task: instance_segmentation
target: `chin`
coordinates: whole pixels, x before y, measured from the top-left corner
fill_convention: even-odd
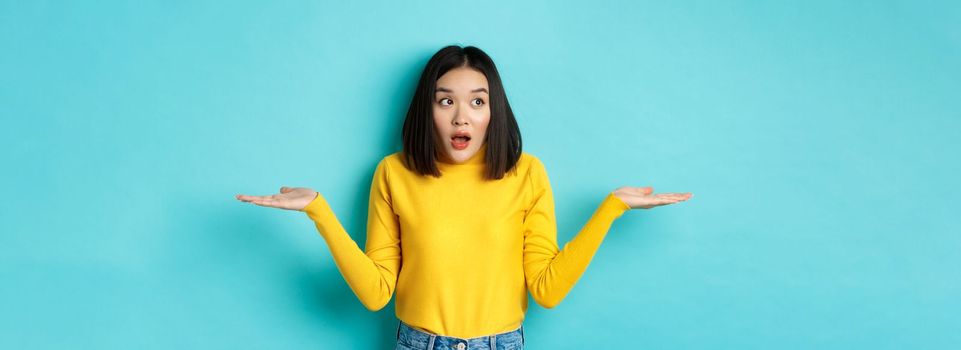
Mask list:
[[[448,151],[451,158],[456,162],[462,162],[468,160],[477,152],[476,148],[475,150],[470,149],[460,150],[449,149]]]

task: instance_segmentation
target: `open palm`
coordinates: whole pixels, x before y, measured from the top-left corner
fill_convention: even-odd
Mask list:
[[[667,193],[653,194],[653,187],[620,187],[614,191],[614,195],[616,196],[633,209],[647,209],[659,206],[671,204],[687,200],[692,197],[692,193]]]
[[[272,207],[290,210],[296,210],[300,211],[310,203],[317,196],[317,192],[311,188],[299,187],[294,188],[286,187],[281,187],[279,194],[267,196],[254,196],[238,194],[234,197],[241,201],[247,202],[266,207]]]

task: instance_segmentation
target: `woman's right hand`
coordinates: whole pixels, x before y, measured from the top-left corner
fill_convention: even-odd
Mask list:
[[[241,201],[251,203],[262,206],[301,211],[312,201],[319,195],[316,191],[310,188],[300,187],[293,188],[287,187],[281,187],[279,194],[267,196],[252,196],[239,194],[234,197]]]

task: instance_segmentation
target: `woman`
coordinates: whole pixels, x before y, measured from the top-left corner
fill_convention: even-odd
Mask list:
[[[380,159],[371,186],[365,251],[361,251],[340,224],[323,196],[312,189],[282,187],[279,194],[268,196],[237,195],[237,199],[263,206],[304,211],[313,222],[329,247],[339,271],[364,306],[373,312],[386,306],[396,289],[396,314],[400,321],[397,337],[397,349],[522,349],[524,341],[522,323],[527,307],[527,292],[544,308],[553,308],[562,300],[582,275],[614,220],[631,208],[649,208],[688,200],[691,193],[652,194],[653,188],[621,187],[607,194],[589,221],[561,251],[557,244],[553,195],[544,165],[535,156],[522,152],[520,132],[493,61],[480,48],[448,46],[438,51],[428,62],[419,81],[402,130],[403,150]]]

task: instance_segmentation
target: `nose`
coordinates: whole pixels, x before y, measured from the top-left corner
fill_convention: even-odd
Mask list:
[[[454,117],[452,121],[453,125],[458,126],[465,125],[469,124],[467,119],[463,114],[459,112],[459,108],[454,114]]]

